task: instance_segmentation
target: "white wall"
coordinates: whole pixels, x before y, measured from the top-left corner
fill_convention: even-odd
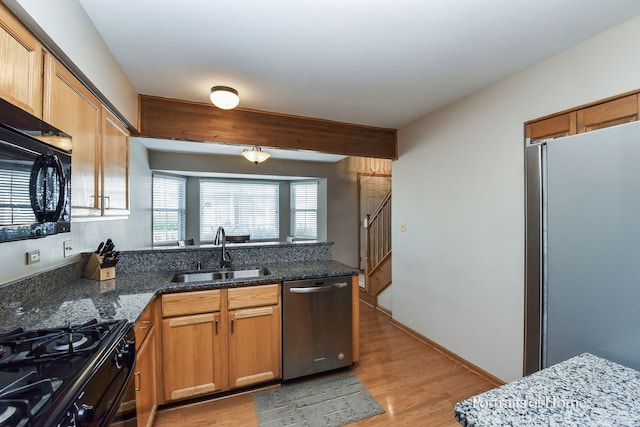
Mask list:
[[[392,307],[394,318],[499,378],[508,381],[521,377],[523,356],[524,208],[523,123],[528,120],[627,91],[640,88],[640,18],[636,18],[461,101],[455,103],[404,128],[399,130],[399,159],[393,163],[393,268]],[[407,222],[407,232],[399,232],[400,222]]]
[[[111,237],[116,245],[116,249],[128,249],[148,246],[151,239],[151,173],[148,165],[146,148],[133,139],[130,146],[130,154],[131,212],[129,218],[125,220],[107,220],[84,222],[79,222],[72,217],[71,232],[37,239],[1,243],[0,251],[0,285],[45,270],[57,267],[77,260],[80,253],[96,249],[99,242]],[[26,265],[26,252],[39,249],[41,261],[36,264]],[[63,242],[67,240],[72,240],[73,256],[64,259]]]

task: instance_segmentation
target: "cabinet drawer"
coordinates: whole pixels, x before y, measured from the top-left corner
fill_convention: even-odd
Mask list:
[[[220,290],[208,290],[204,291],[186,292],[162,295],[162,316],[167,317],[220,311]]]
[[[253,307],[278,304],[280,297],[280,284],[272,284],[270,285],[252,286],[240,288],[228,289],[228,310],[249,307]]]

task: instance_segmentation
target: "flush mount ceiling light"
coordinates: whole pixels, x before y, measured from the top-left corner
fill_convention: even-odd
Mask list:
[[[235,108],[239,104],[239,100],[238,91],[230,87],[224,86],[213,86],[211,90],[210,98],[212,103],[219,108],[227,110]]]
[[[248,149],[243,149],[242,155],[248,160],[256,164],[260,163],[268,159],[271,155],[263,150],[257,146],[252,147],[254,148]]]

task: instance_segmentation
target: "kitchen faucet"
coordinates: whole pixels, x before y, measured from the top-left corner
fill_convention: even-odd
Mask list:
[[[226,251],[225,240],[226,242],[226,235],[223,227],[221,225],[217,230],[214,241],[214,245],[222,245],[222,255],[220,261],[220,268],[226,268],[231,265],[231,261],[229,256]]]

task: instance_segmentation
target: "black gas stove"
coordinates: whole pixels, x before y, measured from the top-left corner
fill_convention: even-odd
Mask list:
[[[123,395],[132,382],[132,374],[135,362],[135,348],[133,328],[128,321],[98,322],[94,320],[85,324],[60,328],[33,330],[17,329],[0,335],[0,427],[35,426],[108,426],[121,405]]]

